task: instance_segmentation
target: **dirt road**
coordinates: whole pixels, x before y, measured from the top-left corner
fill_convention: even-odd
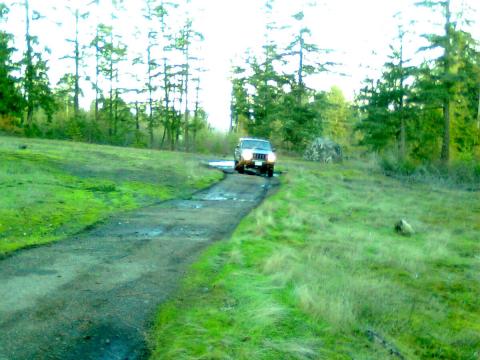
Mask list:
[[[146,356],[145,336],[158,306],[174,292],[186,268],[209,243],[227,237],[242,218],[262,200],[275,180],[257,176],[229,174],[225,180],[211,188],[195,195],[192,199],[171,201],[124,215],[79,236],[47,246],[22,251],[0,262],[0,360],[25,359],[137,359]]]

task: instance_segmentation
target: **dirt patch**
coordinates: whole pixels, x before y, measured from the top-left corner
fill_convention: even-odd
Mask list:
[[[187,267],[208,244],[228,236],[247,213],[259,204],[277,180],[256,176],[230,174],[225,180],[187,200],[174,200],[123,215],[80,235],[55,244],[18,252],[0,262],[0,359],[137,359],[146,356],[145,334],[158,306],[172,295]]]

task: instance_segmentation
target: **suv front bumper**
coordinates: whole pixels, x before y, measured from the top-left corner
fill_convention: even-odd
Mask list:
[[[257,160],[253,159],[255,160],[250,160],[248,161],[244,160],[240,161],[239,165],[248,168],[253,169],[251,168],[266,170],[275,168],[274,167],[275,163],[273,162],[269,162],[265,160]]]

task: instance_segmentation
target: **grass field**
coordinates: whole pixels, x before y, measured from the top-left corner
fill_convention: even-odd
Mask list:
[[[0,255],[25,247],[59,240],[90,227],[116,213],[141,207],[163,200],[188,196],[197,190],[205,187],[220,179],[222,174],[202,167],[194,156],[186,154],[92,145],[77,143],[0,137]],[[21,149],[19,145],[27,145],[27,149]]]
[[[285,165],[288,173],[283,176],[281,190],[243,220],[231,239],[212,246],[192,268],[176,298],[161,308],[151,337],[152,359],[472,359],[480,359],[480,193],[460,191],[425,184],[405,183],[386,177],[362,163],[348,163],[341,165],[325,165],[292,162]],[[394,223],[403,218],[410,222],[416,231],[410,238],[395,234]]]

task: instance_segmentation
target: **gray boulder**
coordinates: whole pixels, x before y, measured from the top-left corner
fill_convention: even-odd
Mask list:
[[[406,220],[402,219],[395,224],[395,231],[399,234],[405,236],[410,236],[414,235],[414,231],[413,228]]]
[[[306,149],[303,156],[305,160],[314,161],[325,163],[337,163],[342,161],[343,157],[342,153],[342,149],[340,145],[328,138],[322,138],[318,137]]]

